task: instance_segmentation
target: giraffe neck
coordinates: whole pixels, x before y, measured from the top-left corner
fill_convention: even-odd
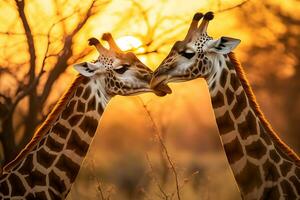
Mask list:
[[[245,90],[241,80],[231,59],[227,56],[222,56],[214,62],[214,71],[211,76],[207,78],[212,103],[220,136],[227,158],[240,191],[244,199],[274,199],[280,197],[284,199],[299,197],[300,193],[300,175],[299,160],[291,158],[284,149],[284,144],[275,136],[270,134],[270,129],[259,116],[257,104],[254,106],[251,102],[251,98]]]
[[[67,195],[79,171],[81,165],[87,153],[90,143],[91,143],[97,128],[99,120],[107,104],[111,97],[105,93],[103,85],[101,81],[79,76],[57,106],[37,132],[31,142],[13,163],[0,177],[0,199],[5,198],[19,197],[19,199],[26,199],[32,197],[39,199],[64,199]],[[42,133],[43,128],[47,130]]]

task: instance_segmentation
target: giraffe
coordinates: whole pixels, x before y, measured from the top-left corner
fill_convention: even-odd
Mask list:
[[[89,39],[89,44],[95,46],[100,55],[96,61],[79,63],[74,65],[79,74],[68,90],[64,94],[53,110],[48,116],[45,122],[39,128],[30,142],[16,158],[5,166],[0,177],[0,199],[65,199],[73,184],[88,150],[96,131],[100,118],[103,113],[106,106],[111,98],[116,95],[133,95],[145,92],[154,92],[150,87],[150,82],[153,72],[148,68],[131,52],[127,53],[120,50],[109,33],[104,33],[102,39],[109,43],[110,49],[104,48],[96,38]],[[155,93],[160,96],[165,95],[165,87]]]
[[[300,161],[298,156],[286,145],[279,138],[265,118],[257,103],[254,95],[248,81],[240,64],[232,51],[240,42],[240,40],[228,37],[223,37],[215,40],[207,34],[208,22],[214,18],[213,12],[209,12],[204,15],[200,13],[195,14],[187,34],[183,41],[177,41],[172,48],[169,54],[155,71],[151,83],[151,87],[155,87],[172,82],[188,81],[199,77],[205,79],[208,86],[212,104],[221,141],[228,161],[240,192],[243,199],[300,199]],[[198,27],[198,22],[203,18],[201,23]]]

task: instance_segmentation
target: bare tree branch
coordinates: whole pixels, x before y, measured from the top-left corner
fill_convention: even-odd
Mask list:
[[[73,38],[82,28],[87,22],[90,17],[96,14],[96,11],[93,11],[93,10],[96,0],[94,0],[89,7],[85,15],[71,33],[66,36],[65,39],[62,51],[59,55],[57,61],[55,65],[49,73],[49,75],[44,87],[45,88],[41,95],[39,97],[40,101],[40,105],[44,104],[52,88],[53,84],[57,79],[62,72],[64,72],[67,67],[68,60],[69,60],[72,55],[73,51],[72,53]],[[106,1],[102,4],[105,5],[107,4],[111,1]]]
[[[44,67],[43,65],[38,75],[33,82],[29,83],[31,84],[29,85],[19,93],[15,99],[12,107],[10,112],[13,112],[16,107],[21,100],[29,94],[30,94],[31,91],[37,86],[42,75],[43,75],[45,71],[44,72]]]
[[[215,12],[216,13],[220,13],[232,10],[237,8],[241,8],[243,6],[247,3],[251,1],[250,0],[246,0],[234,6],[223,9],[220,9]]]
[[[30,77],[30,82],[33,82],[35,77],[35,72],[36,62],[35,64],[36,56],[35,47],[32,32],[30,27],[24,10],[25,4],[24,0],[15,0],[18,10],[23,26],[27,40],[28,49],[30,56],[30,68],[28,73]]]

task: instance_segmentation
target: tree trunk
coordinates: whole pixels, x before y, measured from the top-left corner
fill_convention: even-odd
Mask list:
[[[3,147],[3,152],[4,158],[1,158],[0,162],[1,166],[3,166],[13,159],[16,155],[16,151],[15,147],[16,147],[13,128],[13,122],[11,114],[10,116],[6,117],[3,121],[1,133],[0,133],[2,145]]]

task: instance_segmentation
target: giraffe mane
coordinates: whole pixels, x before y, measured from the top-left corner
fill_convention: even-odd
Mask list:
[[[82,82],[86,81],[87,77],[81,76],[83,75],[78,75],[69,88],[60,99],[53,109],[47,117],[46,119],[35,132],[32,138],[29,142],[13,160],[6,164],[3,168],[2,173],[11,169],[19,163],[28,153],[32,151],[32,150],[49,130],[56,120],[59,115],[66,106],[70,99],[73,95],[75,92],[77,88]]]
[[[287,145],[279,138],[278,134],[274,131],[272,127],[265,117],[258,104],[256,98],[250,85],[246,77],[243,69],[240,63],[233,52],[232,52],[228,54],[230,59],[230,60],[234,66],[245,92],[249,100],[250,105],[253,109],[255,113],[258,117],[264,127],[264,128],[278,147],[289,157],[296,163],[296,165],[300,166],[300,160],[297,154]]]

